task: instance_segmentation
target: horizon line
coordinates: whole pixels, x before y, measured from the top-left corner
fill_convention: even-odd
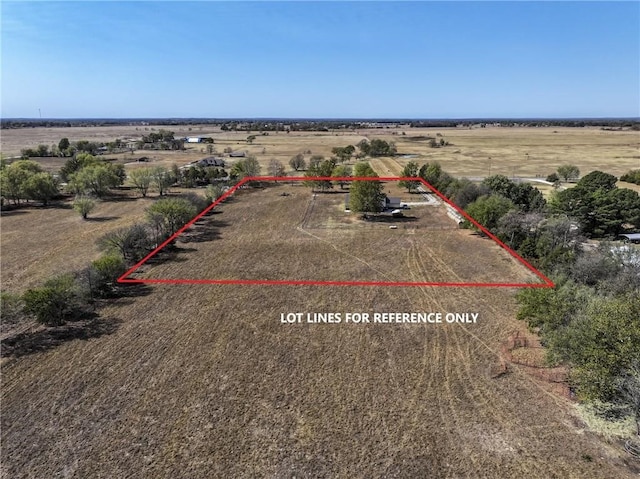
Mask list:
[[[133,121],[156,120],[196,120],[219,121],[370,121],[387,122],[410,121],[493,121],[519,120],[524,121],[559,120],[627,120],[640,121],[640,116],[606,116],[548,117],[540,116],[536,117],[514,116],[494,117],[490,116],[484,117],[263,117],[259,116],[251,117],[202,117],[196,116],[192,117],[184,116],[148,116],[144,117],[47,117],[43,118],[37,117],[0,117],[0,122],[7,121],[76,121],[80,120],[89,121],[107,120],[118,121],[128,120]]]

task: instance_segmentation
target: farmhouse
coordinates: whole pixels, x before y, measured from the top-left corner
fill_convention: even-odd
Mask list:
[[[404,208],[399,197],[388,197],[385,195],[384,199],[381,201],[382,211],[395,210]],[[348,193],[345,198],[345,209],[349,211],[350,200],[350,196]]]
[[[208,166],[217,167],[224,167],[225,165],[224,159],[217,157],[212,157],[214,156],[210,157],[204,158],[195,162],[195,165],[205,167],[210,167]]]

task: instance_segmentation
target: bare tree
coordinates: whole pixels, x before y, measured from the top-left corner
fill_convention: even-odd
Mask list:
[[[286,171],[284,165],[279,161],[275,159],[271,159],[268,166],[268,169],[270,176],[277,177],[281,177],[286,175]]]

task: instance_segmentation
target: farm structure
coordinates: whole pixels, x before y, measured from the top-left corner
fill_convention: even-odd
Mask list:
[[[384,206],[385,210],[390,209],[397,209],[402,208],[401,199],[397,197],[391,197],[385,196],[383,208]]]
[[[187,143],[203,143],[205,142],[212,143],[214,142],[213,138],[209,137],[187,137],[183,140]]]
[[[382,210],[383,211],[402,209],[405,207],[402,203],[400,197],[390,197],[386,196],[381,200]],[[345,209],[349,209],[350,201],[350,195],[346,193],[345,198]]]
[[[216,167],[223,168],[225,167],[225,163],[224,159],[216,157],[209,157],[194,161],[179,168],[183,170],[191,168],[200,167]]]
[[[217,157],[208,157],[197,161],[197,162],[194,163],[198,166],[202,166],[205,167],[209,166],[220,167],[224,167],[225,163],[224,159]]]

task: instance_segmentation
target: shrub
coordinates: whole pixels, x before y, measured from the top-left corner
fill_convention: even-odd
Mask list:
[[[81,311],[82,303],[80,291],[74,277],[69,274],[63,274],[46,281],[42,287],[27,290],[23,295],[24,307],[25,312],[34,316],[37,321],[48,326],[55,326],[63,324],[68,320],[77,317]]]
[[[76,196],[76,199],[74,200],[73,207],[81,216],[83,219],[87,219],[88,214],[95,208],[96,203],[92,198],[84,196]]]
[[[112,296],[116,288],[118,278],[126,272],[127,268],[123,258],[113,253],[102,256],[97,260],[93,261],[89,269],[90,287],[93,293],[101,297],[108,297]]]

